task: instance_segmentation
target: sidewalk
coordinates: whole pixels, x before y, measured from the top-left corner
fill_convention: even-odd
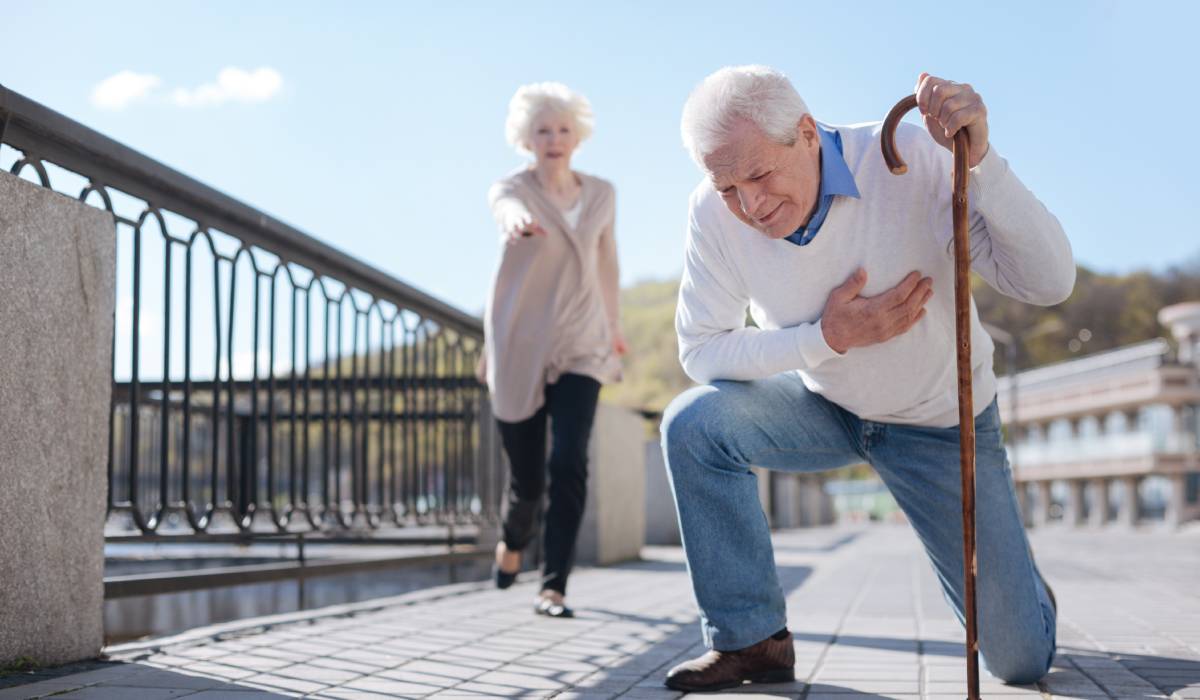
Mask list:
[[[663,699],[681,697],[660,685],[667,668],[702,651],[691,592],[678,548],[647,548],[644,562],[577,572],[568,596],[580,615],[574,620],[552,620],[532,615],[535,582],[524,582],[505,592],[477,583],[446,586],[389,599],[210,627],[139,647],[128,645],[110,650],[116,661],[85,672],[0,690],[0,700],[36,697],[150,700],[185,697],[191,700],[280,698],[519,697]],[[945,604],[916,538],[904,527],[886,526],[863,530],[830,529],[784,532],[774,538],[781,582],[788,591],[789,613],[797,650],[797,683],[779,686],[744,686],[740,691],[696,697],[766,697],[848,700],[855,698],[962,699],[965,695],[962,631]],[[1200,533],[1090,533],[1060,530],[1038,532],[1032,537],[1042,571],[1055,588],[1060,603],[1059,658],[1055,669],[1036,687],[1002,686],[984,676],[983,698],[1200,698]]]

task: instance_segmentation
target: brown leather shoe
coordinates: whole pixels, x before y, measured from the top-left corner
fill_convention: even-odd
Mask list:
[[[668,672],[665,681],[666,688],[688,692],[714,691],[741,686],[744,682],[757,683],[784,683],[795,681],[795,656],[792,636],[790,632],[782,640],[768,638],[746,648],[734,651],[721,651],[711,650],[699,657],[677,665]]]

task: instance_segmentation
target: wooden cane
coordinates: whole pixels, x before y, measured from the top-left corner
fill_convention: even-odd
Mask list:
[[[970,332],[969,251],[968,220],[969,139],[965,129],[959,129],[953,138],[953,214],[955,281],[955,302],[958,393],[963,530],[967,669],[968,700],[979,700],[978,641],[976,603],[976,586],[977,566],[975,528],[975,443]],[[917,105],[916,95],[909,95],[894,106],[883,122],[881,144],[884,160],[893,174],[904,174],[908,168],[895,149],[895,130],[902,117]]]

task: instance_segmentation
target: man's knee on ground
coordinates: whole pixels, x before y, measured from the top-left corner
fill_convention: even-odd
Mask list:
[[[1047,653],[1042,645],[1037,644],[1012,649],[1003,653],[985,654],[985,663],[989,673],[1005,683],[1016,684],[1034,684],[1047,674],[1053,661],[1053,653]]]

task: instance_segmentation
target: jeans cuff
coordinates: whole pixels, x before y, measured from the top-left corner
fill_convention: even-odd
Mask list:
[[[786,614],[772,612],[741,619],[735,629],[716,628],[706,618],[702,619],[702,630],[705,643],[708,648],[720,651],[736,651],[753,645],[768,638],[786,626]]]

